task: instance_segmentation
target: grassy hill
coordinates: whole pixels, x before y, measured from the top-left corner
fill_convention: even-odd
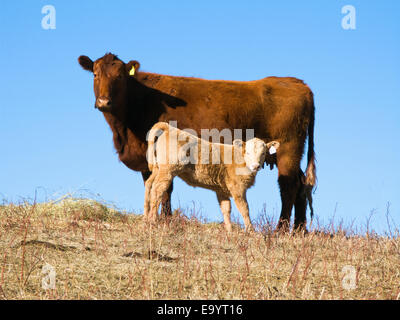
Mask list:
[[[140,215],[124,214],[94,200],[80,199],[65,199],[61,201],[38,204],[7,204],[0,207],[0,299],[400,299],[400,239],[398,235],[393,237],[380,237],[375,234],[353,235],[342,230],[333,234],[320,230],[304,235],[275,234],[270,224],[260,221],[256,226],[257,232],[246,234],[238,225],[230,235],[226,233],[222,224],[205,223],[194,217],[189,218],[178,212],[171,218],[153,226],[144,223]],[[43,278],[50,276],[49,267],[54,271],[55,288],[43,289]]]

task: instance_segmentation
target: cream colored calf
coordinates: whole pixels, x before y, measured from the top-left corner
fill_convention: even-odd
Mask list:
[[[247,189],[254,185],[256,173],[263,166],[267,150],[273,155],[279,147],[279,142],[273,141],[266,144],[263,140],[256,138],[244,142],[240,140],[234,140],[232,145],[216,143],[211,143],[187,132],[173,127],[161,121],[153,126],[148,138],[148,158],[149,168],[152,173],[145,184],[145,193],[144,214],[145,218],[154,221],[158,218],[158,211],[163,195],[171,184],[174,177],[178,176],[191,186],[205,188],[215,191],[224,219],[225,226],[228,231],[232,229],[230,217],[231,211],[230,196],[234,199],[236,205],[244,220],[246,230],[252,228],[246,196]],[[157,143],[155,140],[158,135]]]

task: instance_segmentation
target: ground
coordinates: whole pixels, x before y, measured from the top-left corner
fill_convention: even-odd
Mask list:
[[[206,223],[193,214],[185,214],[177,210],[172,218],[162,220],[156,225],[149,225],[143,221],[141,215],[122,213],[94,200],[69,198],[56,202],[36,204],[29,203],[15,204],[6,203],[0,207],[0,299],[400,299],[400,235],[383,237],[372,233],[361,235],[342,230],[329,231],[320,227],[307,234],[277,234],[267,217],[260,216],[255,224],[256,232],[246,233],[236,224],[231,234],[227,233],[222,225],[217,223]]]

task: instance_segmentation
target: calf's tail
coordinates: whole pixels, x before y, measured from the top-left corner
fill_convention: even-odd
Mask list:
[[[155,146],[155,143],[158,137],[165,132],[168,132],[170,127],[168,123],[164,122],[158,122],[152,127],[147,136],[148,145],[147,150],[147,158],[148,166],[150,171],[153,171],[154,169],[157,165],[157,158]]]

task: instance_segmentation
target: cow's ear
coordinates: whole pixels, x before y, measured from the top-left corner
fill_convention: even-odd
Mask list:
[[[126,69],[129,75],[131,76],[135,76],[137,72],[140,67],[140,63],[139,62],[135,60],[130,60],[126,65]]]
[[[88,71],[93,72],[93,61],[88,57],[83,55],[79,57],[78,60],[79,63],[83,69]]]

